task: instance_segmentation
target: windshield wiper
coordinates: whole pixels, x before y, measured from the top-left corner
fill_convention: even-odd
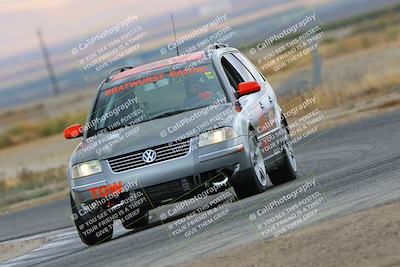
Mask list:
[[[107,130],[107,132],[109,131],[108,127],[100,127],[102,128],[94,129],[93,129],[89,136],[93,136],[97,135],[100,131]]]
[[[184,112],[184,110],[179,110],[181,111],[173,111],[164,113],[160,115],[154,117],[149,120],[153,120],[156,119],[170,116],[178,114]]]
[[[131,126],[133,125],[125,124],[124,125],[120,125],[115,127],[111,129],[109,129],[109,133],[110,132],[123,128],[130,126]]]
[[[104,127],[97,129],[96,128],[91,136],[97,135],[98,133],[99,132],[105,129],[108,130],[105,132],[109,133],[108,132],[116,131],[115,130],[123,128],[130,126],[131,125],[120,125],[112,128],[106,127]]]
[[[198,107],[187,109],[180,110],[168,112],[162,114],[154,117],[148,120],[152,120],[161,118],[170,116],[178,114],[189,111],[202,108],[207,107],[205,106],[201,107]]]

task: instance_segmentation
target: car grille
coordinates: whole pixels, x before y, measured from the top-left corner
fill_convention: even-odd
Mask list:
[[[148,187],[144,188],[145,192],[152,204],[157,206],[164,201],[171,199],[183,199],[185,193],[189,192],[192,188],[190,183],[187,178],[182,178],[184,179],[180,179]]]
[[[168,160],[174,159],[185,156],[189,153],[190,149],[190,139],[187,139],[180,142],[175,142],[161,145],[126,154],[113,157],[108,159],[108,162],[113,172],[120,172],[134,169],[140,167],[150,165]],[[153,149],[158,155],[154,161],[150,163],[146,163],[142,158],[142,153],[149,149]]]

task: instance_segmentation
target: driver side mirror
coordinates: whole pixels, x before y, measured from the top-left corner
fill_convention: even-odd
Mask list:
[[[82,136],[83,136],[83,132],[82,128],[80,124],[74,124],[74,125],[67,127],[64,131],[64,138],[67,139],[71,139],[76,138]]]
[[[250,81],[252,82],[243,82],[238,85],[237,92],[239,96],[242,96],[258,92],[262,89],[261,88],[258,82],[254,81]]]

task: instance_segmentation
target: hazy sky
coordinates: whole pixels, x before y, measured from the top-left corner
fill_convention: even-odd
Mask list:
[[[167,1],[161,0],[110,1],[88,0],[81,1],[72,0],[0,0],[0,23],[1,27],[0,44],[0,58],[4,57],[8,55],[34,49],[38,49],[38,42],[35,34],[36,28],[40,27],[44,32],[49,45],[65,41],[70,41],[104,28],[120,21],[127,16],[137,14],[143,19],[157,16],[158,15],[165,15],[178,10],[192,6],[205,6],[214,0]]]

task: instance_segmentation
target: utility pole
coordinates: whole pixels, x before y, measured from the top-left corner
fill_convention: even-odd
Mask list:
[[[59,86],[58,85],[54,71],[50,58],[46,45],[43,38],[43,35],[40,29],[36,29],[38,30],[36,31],[39,41],[42,53],[44,59],[48,74],[51,84],[54,96],[55,95],[56,96],[60,94]]]
[[[320,87],[321,85],[321,65],[322,65],[320,57],[317,49],[315,49],[311,51],[311,53],[313,64],[313,71],[314,77],[313,88]]]
[[[176,32],[174,19],[172,14],[171,13],[171,18],[173,29],[175,41],[176,47],[177,56],[179,56],[179,46],[177,41]]]

